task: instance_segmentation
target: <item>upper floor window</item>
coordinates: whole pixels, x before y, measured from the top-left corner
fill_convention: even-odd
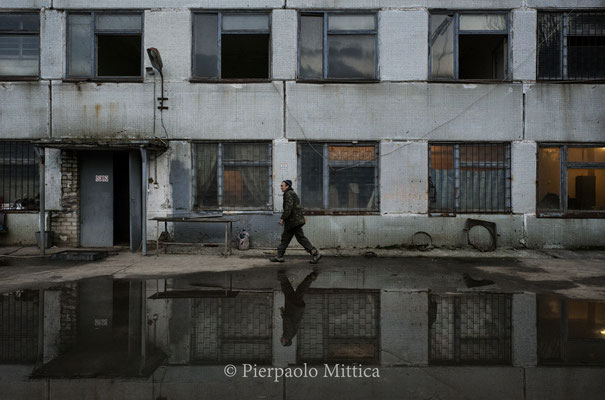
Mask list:
[[[194,208],[214,209],[229,208],[261,210],[271,209],[272,203],[271,180],[271,143],[210,142],[194,144],[194,155],[195,193]]]
[[[73,78],[108,78],[112,79],[121,78],[142,78],[143,65],[142,48],[142,15],[138,13],[108,13],[92,12],[90,13],[69,13],[67,24],[67,76]]]
[[[39,35],[40,24],[39,19],[39,15],[35,13],[0,13],[0,76],[5,77],[39,77],[40,40]]]
[[[192,73],[194,78],[221,80],[225,79],[268,79],[270,66],[270,15],[266,13],[228,13],[216,12],[214,13],[196,13],[193,17],[193,52]]]
[[[540,145],[538,156],[538,202],[537,207],[539,212],[553,215],[564,214],[580,214],[589,215],[605,213],[605,146],[573,145]]]
[[[452,80],[459,79],[482,80],[504,80],[509,79],[509,30],[508,15],[504,13],[456,13],[431,13],[430,18],[429,52],[430,75],[432,80]]]
[[[310,210],[351,211],[378,211],[378,169],[377,165],[378,153],[376,144],[372,143],[359,144],[327,143],[305,143],[299,145],[298,153],[299,161],[299,185],[301,189],[298,193],[303,207]]]
[[[539,12],[538,17],[538,79],[547,80],[574,80],[605,79],[605,13],[587,12],[567,13]]]
[[[309,80],[372,80],[377,79],[377,18],[375,13],[356,14],[342,13],[301,13],[300,17],[299,44],[299,68],[298,75],[300,79]]]
[[[429,210],[433,213],[480,213],[509,212],[511,208],[511,170],[510,145],[505,143],[440,144],[430,143],[429,148]]]
[[[36,156],[33,144],[23,141],[0,141],[0,210],[35,210],[39,209],[39,175],[38,160]]]

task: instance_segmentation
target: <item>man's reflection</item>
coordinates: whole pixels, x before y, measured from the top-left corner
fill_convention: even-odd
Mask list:
[[[285,307],[280,308],[283,325],[283,332],[280,343],[284,346],[291,346],[292,340],[296,334],[304,313],[305,305],[303,298],[304,293],[310,286],[312,281],[317,280],[318,272],[315,268],[313,272],[306,276],[304,280],[299,285],[295,291],[283,269],[278,272],[278,280],[280,281],[282,290],[285,296]]]

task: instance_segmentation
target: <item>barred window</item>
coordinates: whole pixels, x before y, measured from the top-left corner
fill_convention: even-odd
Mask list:
[[[39,73],[40,47],[40,39],[39,34],[40,28],[39,15],[36,13],[0,13],[0,76],[7,77],[37,77]]]
[[[39,210],[39,174],[38,161],[33,144],[22,141],[0,141],[0,210]]]
[[[598,215],[605,215],[605,146],[567,145],[550,145],[544,144],[539,146],[538,159],[538,199],[537,210],[543,214],[572,214],[576,213]]]
[[[21,292],[0,294],[0,364],[9,364],[34,363],[37,359],[38,353],[39,295],[39,291],[35,290],[25,290]]]
[[[305,12],[300,15],[299,46],[299,69],[298,76],[305,80],[371,80],[377,78],[377,17],[375,13],[331,13],[317,12],[309,13]]]
[[[375,363],[379,361],[379,345],[378,341],[379,321],[379,293],[366,291],[353,291],[333,292],[319,291],[309,293],[305,295],[306,306],[297,336],[298,344],[297,363],[308,362],[312,363],[335,362],[354,362]]]
[[[466,295],[448,295],[444,296],[432,295],[429,313],[430,337],[429,343],[430,349],[430,362],[441,364],[511,364],[512,334],[512,296],[508,294],[500,294],[482,293]]]
[[[580,80],[605,79],[605,12],[577,12],[565,13],[539,12],[538,17],[538,79],[547,80]]]
[[[192,311],[192,339],[191,358],[193,362],[213,364],[228,362],[253,362],[261,364],[270,364],[272,357],[272,322],[273,298],[271,293],[239,293],[237,297],[231,298],[204,298],[194,299]]]
[[[236,143],[222,142],[220,143],[202,143],[194,144],[195,203],[194,208],[210,208],[271,209],[272,205],[271,178],[271,143]]]
[[[312,210],[357,211],[378,211],[378,170],[377,166],[378,152],[376,144],[340,144],[318,143],[305,143],[298,146],[300,198],[303,207]]]
[[[193,17],[193,54],[192,73],[195,78],[210,79],[265,79],[269,78],[270,61],[270,13],[234,13],[216,12],[214,13],[195,13]]]
[[[455,213],[511,212],[510,144],[500,143],[450,144],[430,143],[429,148],[429,208],[431,212],[440,213]]]

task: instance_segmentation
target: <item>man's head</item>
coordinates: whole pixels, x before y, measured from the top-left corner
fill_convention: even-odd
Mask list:
[[[286,339],[286,338],[282,336],[281,339],[281,343],[282,345],[287,347],[292,345],[292,340],[290,339]]]
[[[281,183],[280,187],[282,191],[283,192],[284,192],[290,188],[292,187],[292,181],[290,180],[285,180]]]

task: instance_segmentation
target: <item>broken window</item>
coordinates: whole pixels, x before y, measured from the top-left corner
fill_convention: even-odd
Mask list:
[[[466,295],[431,295],[429,311],[429,331],[430,363],[443,364],[510,364],[512,359],[511,355],[512,345],[512,296],[508,294],[481,293]]]
[[[300,188],[299,195],[304,208],[315,210],[352,211],[378,211],[378,185],[377,148],[375,144],[339,144],[317,143],[305,143],[299,145],[299,182]]]
[[[5,77],[39,77],[40,40],[39,35],[40,22],[39,24],[39,15],[35,13],[0,13],[0,76]]]
[[[143,68],[142,47],[142,15],[133,13],[115,14],[92,12],[94,13],[72,13],[68,14],[67,31],[67,76],[74,78],[126,78],[141,77]]]
[[[300,17],[299,47],[300,49],[298,78],[308,80],[371,80],[377,78],[377,19],[375,13],[359,14],[327,13],[302,13]]]
[[[538,309],[537,337],[538,341],[538,359],[540,364],[602,364],[605,360],[605,303],[600,301],[571,299],[543,295],[537,297]]]
[[[509,79],[509,48],[508,15],[504,13],[479,14],[473,13],[430,13],[430,53],[429,57],[431,78],[437,80],[469,79],[478,80],[504,80]]]
[[[39,176],[38,161],[33,144],[23,141],[0,141],[0,210],[39,210]]]
[[[538,201],[537,208],[542,214],[589,213],[599,214],[605,212],[605,146],[553,145],[540,145],[538,156]]]
[[[193,69],[192,73],[195,78],[212,79],[269,79],[270,29],[270,15],[266,13],[219,13],[196,13],[193,17]]]
[[[339,293],[324,291],[305,294],[306,308],[297,335],[297,363],[348,362],[355,362],[376,363],[379,359],[379,293],[367,291],[352,291]]]
[[[541,12],[538,15],[538,79],[547,80],[580,80],[605,79],[605,12],[567,12],[563,13]]]
[[[444,144],[432,143],[429,146],[429,210],[434,213],[477,213],[510,212],[511,206],[510,145],[505,143]]]
[[[234,143],[224,142],[222,143],[200,143],[194,145],[195,185],[195,208],[205,208],[270,209],[272,205],[271,180],[271,143]]]

